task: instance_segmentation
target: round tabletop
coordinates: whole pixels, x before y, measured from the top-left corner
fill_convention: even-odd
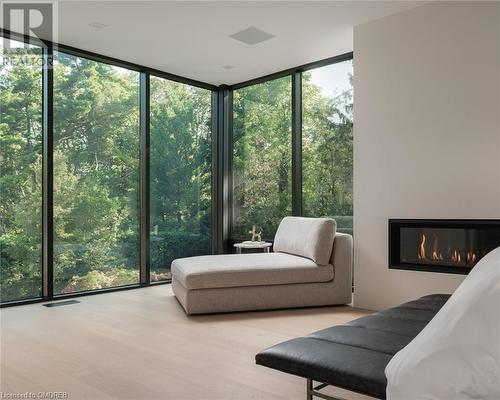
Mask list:
[[[272,246],[272,243],[264,242],[256,242],[246,241],[248,242],[243,242],[234,244],[234,247],[238,248],[253,249],[258,248],[256,249],[263,248],[267,248]]]

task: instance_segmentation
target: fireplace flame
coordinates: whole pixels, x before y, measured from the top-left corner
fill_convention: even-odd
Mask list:
[[[455,263],[457,263],[461,262],[461,256],[460,252],[455,249],[452,254],[451,257],[451,261]]]
[[[421,260],[427,260],[425,247],[426,239],[426,235],[424,234],[422,234],[421,239],[420,246],[420,251],[418,255],[418,259]]]
[[[466,259],[468,264],[473,264],[477,261],[477,257],[476,253],[472,251],[468,251],[466,255]]]
[[[432,253],[432,260],[436,261],[443,260],[443,258],[442,254],[438,252],[438,237],[434,232],[433,236]]]
[[[474,265],[478,259],[478,254],[473,250],[460,251],[459,249],[452,249],[447,251],[445,257],[439,250],[439,238],[437,234],[433,233],[431,254],[429,259],[427,256],[426,248],[427,238],[426,234],[421,234],[419,244],[419,251],[417,255],[418,260],[427,261],[450,262],[454,264],[463,264]]]

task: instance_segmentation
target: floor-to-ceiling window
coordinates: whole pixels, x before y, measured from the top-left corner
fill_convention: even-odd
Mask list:
[[[353,199],[353,115],[352,60],[348,60],[308,71],[302,73],[302,215],[311,217],[330,216],[337,220],[337,229],[342,232],[352,233]]]
[[[347,55],[334,59],[334,64],[304,71],[299,68],[280,77],[232,89],[231,119],[224,120],[226,109],[218,103],[218,121],[233,122],[228,131],[234,134],[227,143],[223,124],[214,124],[212,104],[215,87],[62,46],[54,52],[54,69],[42,69],[43,60],[51,57],[52,49],[12,41],[8,49],[3,48],[0,68],[1,106],[0,133],[1,201],[0,214],[1,302],[43,297],[48,300],[54,296],[169,280],[171,261],[176,258],[211,253],[212,240],[222,241],[228,227],[222,215],[230,215],[231,239],[247,239],[254,224],[265,240],[273,239],[278,224],[287,214],[335,217],[340,231],[352,233],[352,64]],[[217,160],[230,159],[232,178],[219,185],[221,176],[220,163],[213,164],[212,145],[218,148],[232,148],[232,152],[214,155]],[[213,231],[212,198],[217,198],[217,225]],[[42,202],[47,204],[47,225],[42,224]],[[212,144],[212,124],[217,127],[217,141]],[[212,179],[217,183],[218,193],[212,195]],[[42,268],[42,241],[47,246]],[[230,202],[224,197],[226,188],[233,196]],[[15,62],[11,56],[21,54],[25,56]],[[148,182],[150,191],[140,195]]]
[[[281,78],[245,87],[234,91],[233,100],[233,238],[240,239],[249,237],[248,232],[254,224],[264,239],[272,239],[279,223],[284,216],[291,214],[292,200],[291,187],[292,181],[291,160],[292,154],[291,141],[292,117],[291,76]]]
[[[54,170],[53,174],[54,202],[54,293],[58,294],[120,286],[139,282],[139,99],[139,73],[57,51],[54,66]]]
[[[212,253],[212,135],[214,86],[178,77],[173,81],[159,77],[169,75],[140,66],[69,48],[35,41],[35,45],[13,40],[4,42],[2,37],[0,76],[0,173],[1,202],[0,207],[0,303],[28,299],[50,299],[54,297],[169,280],[172,259]],[[149,218],[149,235],[142,233]],[[149,192],[141,194],[148,182]],[[7,38],[16,35],[2,31]]]
[[[41,265],[42,251],[42,48],[35,46],[28,46],[20,42],[0,38],[2,44],[0,70],[0,197],[0,297],[2,302],[37,297],[41,296],[42,284],[42,269]]]
[[[211,91],[152,76],[150,87],[151,98],[150,105],[150,257],[151,282],[170,278],[170,264],[176,258],[205,254],[211,254],[211,174],[212,170],[211,131]]]

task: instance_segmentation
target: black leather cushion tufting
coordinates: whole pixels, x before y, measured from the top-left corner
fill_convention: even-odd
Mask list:
[[[386,366],[392,357],[412,340],[430,321],[451,295],[430,295],[395,307],[360,318],[343,325],[331,327],[311,334],[305,337],[293,339],[264,350],[256,355],[257,364],[282,371],[381,399],[385,399],[387,382],[384,372]]]

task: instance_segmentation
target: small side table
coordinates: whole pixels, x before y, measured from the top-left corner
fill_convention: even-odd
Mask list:
[[[269,253],[272,243],[262,242],[252,242],[249,241],[247,242],[238,243],[234,244],[234,248],[235,247],[238,254],[242,254],[242,249],[263,249],[263,252],[268,253]]]

